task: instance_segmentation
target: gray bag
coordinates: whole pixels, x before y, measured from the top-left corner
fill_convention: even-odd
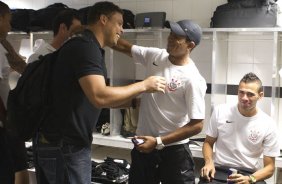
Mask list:
[[[275,27],[277,24],[277,7],[276,0],[228,0],[228,3],[218,6],[211,19],[210,27],[219,28],[238,28],[242,27],[246,28],[251,27]]]

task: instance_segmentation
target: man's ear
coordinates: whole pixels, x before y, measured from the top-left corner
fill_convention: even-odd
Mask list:
[[[63,34],[68,31],[67,28],[67,26],[63,23],[62,22],[59,26],[59,29],[57,34],[58,36],[58,33]]]
[[[105,25],[108,19],[108,17],[107,16],[102,14],[100,17],[100,20],[103,25]]]
[[[60,25],[60,29],[65,30],[63,31],[68,31],[68,29],[65,23],[61,23]]]
[[[259,99],[260,99],[264,97],[264,92],[259,92]]]
[[[188,43],[188,49],[192,49],[196,46],[195,42],[191,41]]]

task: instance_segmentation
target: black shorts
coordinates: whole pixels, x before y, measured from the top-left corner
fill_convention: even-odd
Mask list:
[[[190,149],[188,144],[182,144],[180,145],[166,146],[163,150],[155,150],[148,154],[140,152],[134,148],[131,153],[131,159],[132,161],[129,176],[129,184],[159,184],[160,182],[163,184],[194,184],[195,182],[194,163]]]
[[[0,151],[1,149],[0,158],[0,175],[2,176],[3,173],[7,173],[7,175],[11,175],[8,173],[12,173],[14,176],[14,173],[28,168],[27,159],[27,154],[25,146],[25,142],[20,140],[18,137],[11,135],[6,131],[2,128],[0,128]]]

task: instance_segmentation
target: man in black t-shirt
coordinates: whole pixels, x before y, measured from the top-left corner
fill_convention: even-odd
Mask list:
[[[155,76],[149,77],[143,81],[126,86],[120,87],[111,87],[106,85],[107,72],[104,60],[104,52],[103,48],[107,46],[111,47],[115,45],[123,32],[123,12],[119,7],[110,2],[105,1],[94,4],[89,11],[87,28],[75,36],[62,47],[55,63],[52,79],[52,89],[51,93],[53,108],[45,122],[44,122],[38,135],[37,146],[35,151],[37,156],[37,178],[39,183],[56,183],[91,184],[91,155],[92,133],[99,115],[101,108],[112,108],[119,107],[131,102],[131,100],[140,94],[146,92],[164,92],[166,82],[163,77]]]

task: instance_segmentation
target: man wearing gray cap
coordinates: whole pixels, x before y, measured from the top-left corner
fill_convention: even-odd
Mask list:
[[[195,135],[201,132],[205,115],[205,102],[204,98],[206,91],[206,82],[199,72],[190,56],[191,51],[200,43],[202,32],[200,26],[189,20],[183,20],[178,22],[170,22],[171,31],[168,37],[167,49],[163,49],[133,45],[122,39],[119,39],[118,44],[114,49],[127,54],[133,58],[135,62],[143,64],[146,69],[146,75],[157,75],[165,77],[167,85],[165,93],[151,94],[147,93],[142,95],[137,129],[135,138],[141,142],[140,144],[136,143],[134,148],[131,153],[131,158],[132,162],[129,177],[129,184],[142,184],[146,183],[151,184],[186,184],[195,183],[194,165],[188,143],[190,137]]]

